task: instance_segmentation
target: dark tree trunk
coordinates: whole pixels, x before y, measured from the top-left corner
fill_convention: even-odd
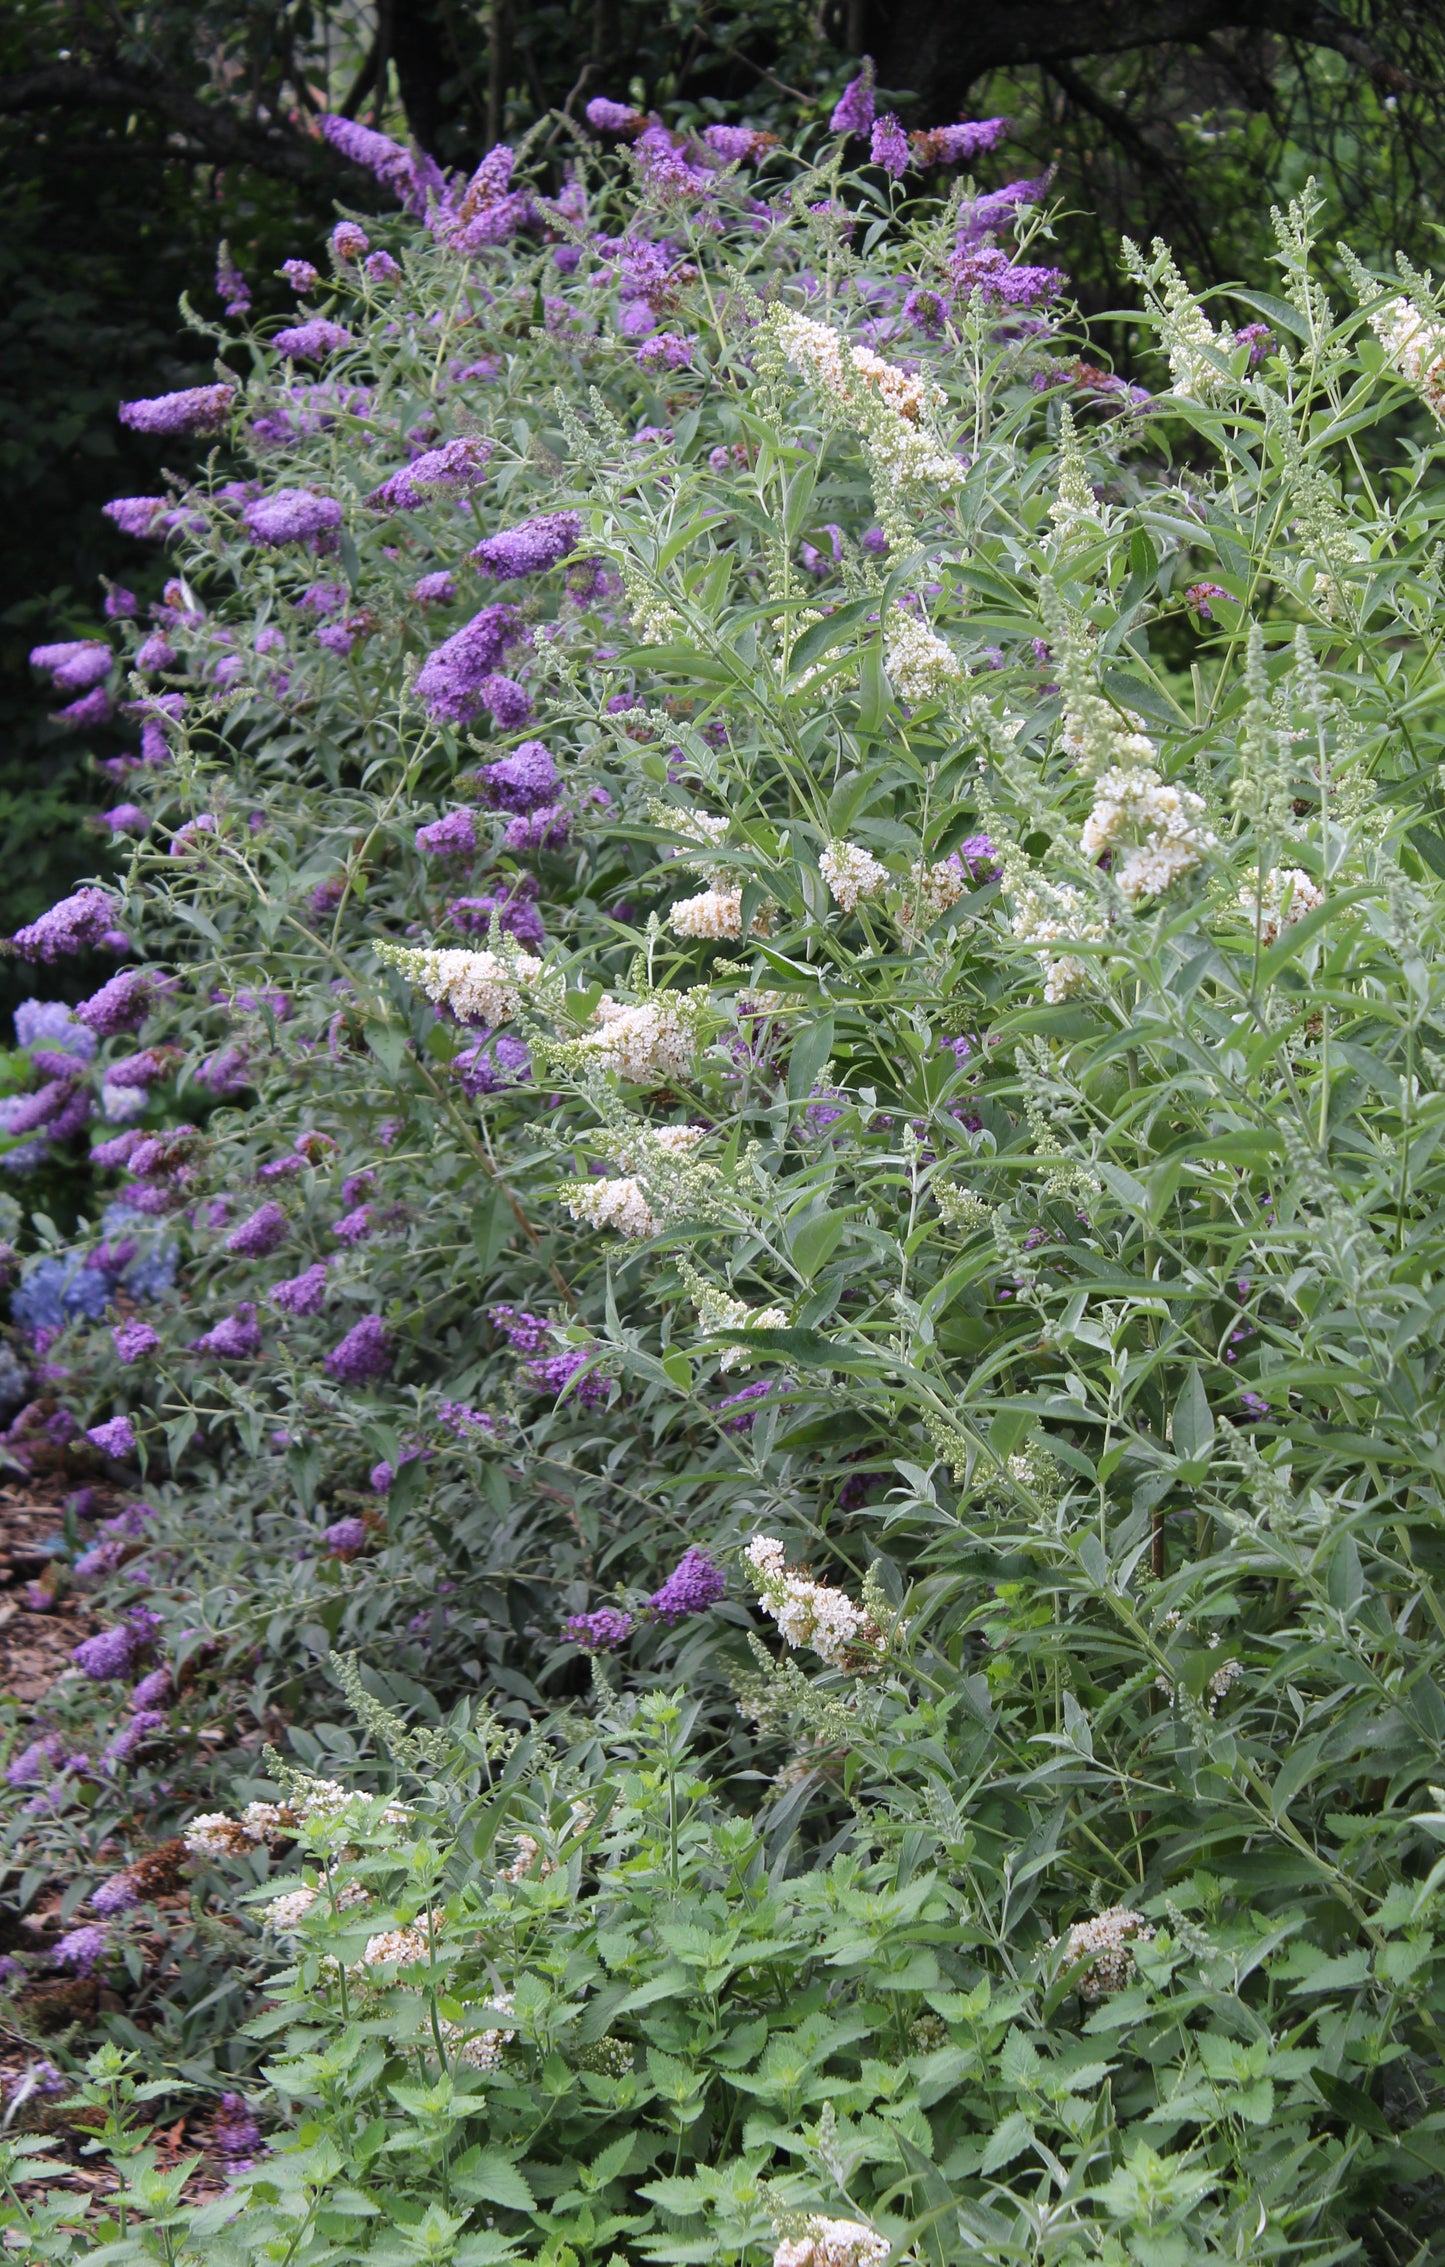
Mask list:
[[[866,46],[876,58],[880,85],[916,98],[910,106],[934,122],[946,122],[963,110],[973,83],[991,70],[1034,64],[1046,65],[1160,45],[1195,45],[1223,30],[1269,31],[1336,49],[1373,73],[1383,66],[1366,39],[1334,13],[1327,0],[1015,0],[866,0]]]
[[[388,51],[396,66],[399,88],[411,134],[422,147],[432,150],[443,118],[442,90],[453,69],[446,42],[443,12],[437,0],[394,0],[386,10]]]

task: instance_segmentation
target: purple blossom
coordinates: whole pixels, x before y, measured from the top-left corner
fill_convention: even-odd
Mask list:
[[[304,259],[294,258],[284,262],[280,272],[291,287],[300,297],[316,289],[320,279],[318,272],[312,263]]]
[[[224,1318],[208,1332],[190,1343],[191,1350],[212,1355],[225,1360],[250,1359],[262,1351],[262,1334],[255,1320],[256,1310],[254,1303],[245,1302],[240,1305],[235,1314]]]
[[[83,729],[108,723],[114,712],[108,692],[101,686],[52,713],[51,721],[71,729]]]
[[[144,835],[149,830],[152,821],[144,810],[133,803],[123,803],[102,814],[102,822],[114,834]]]
[[[516,578],[543,572],[557,564],[575,549],[581,533],[581,515],[573,510],[541,515],[480,542],[469,555],[478,570],[499,580]]]
[[[966,838],[959,846],[955,855],[961,862],[971,882],[976,887],[1000,878],[1003,868],[996,848],[988,834],[978,834]]]
[[[214,814],[202,813],[180,825],[175,832],[168,847],[168,855],[172,857],[184,856],[202,843],[205,837],[216,834],[217,824]]]
[[[841,134],[861,134],[869,131],[875,116],[875,74],[871,58],[863,58],[863,72],[846,86],[831,116],[830,131]]]
[[[541,948],[545,946],[546,934],[540,911],[527,895],[519,894],[490,894],[458,898],[447,906],[447,918],[457,927],[468,933],[488,934],[494,913],[498,927],[515,938],[523,946]]]
[[[508,731],[520,728],[531,719],[532,703],[524,688],[514,679],[502,673],[492,673],[484,679],[479,689],[480,704],[491,716],[499,730]]]
[[[413,586],[412,595],[420,604],[451,604],[457,596],[454,576],[448,570],[439,570],[421,577]]]
[[[912,138],[914,162],[924,169],[936,164],[965,164],[995,147],[1007,137],[1009,119],[997,117],[989,120],[939,126],[914,134]]]
[[[369,1531],[362,1519],[354,1515],[348,1515],[330,1524],[323,1532],[322,1539],[326,1544],[329,1556],[349,1560],[365,1549],[370,1539]]]
[[[103,512],[122,533],[138,538],[147,537],[155,533],[157,520],[166,510],[165,499],[158,497],[127,497],[113,499],[103,506]]]
[[[958,227],[957,248],[961,254],[976,246],[989,234],[1007,224],[1022,207],[1039,202],[1051,186],[1052,176],[1051,172],[1037,178],[1017,180],[976,198],[964,210]]]
[[[902,319],[934,340],[942,335],[947,320],[947,304],[938,292],[924,287],[917,287],[908,294],[902,306]]]
[[[118,1358],[125,1364],[130,1364],[156,1352],[162,1343],[159,1335],[152,1326],[143,1320],[131,1318],[113,1327],[112,1338]]]
[[[605,1606],[591,1612],[567,1617],[562,1626],[561,1635],[564,1641],[570,1642],[591,1653],[615,1651],[625,1645],[634,1627],[632,1615],[613,1607]]]
[[[268,546],[279,546],[294,542],[313,542],[332,534],[340,525],[344,514],[340,502],[305,489],[287,488],[248,503],[242,517],[254,542]]]
[[[144,970],[127,970],[116,975],[75,1010],[76,1018],[94,1033],[104,1038],[137,1030],[144,1021],[157,994],[166,987],[166,981]]]
[[[908,168],[910,158],[909,141],[896,115],[890,113],[879,119],[871,126],[870,159],[896,181]]]
[[[616,102],[604,97],[595,97],[587,103],[585,114],[589,124],[597,131],[631,136],[640,132],[647,122],[645,114],[632,106]]]
[[[1275,344],[1275,333],[1269,325],[1255,322],[1234,332],[1233,343],[1236,348],[1246,344],[1249,350],[1247,368],[1250,373],[1260,366]]]
[[[309,586],[294,602],[298,610],[305,610],[323,616],[338,612],[346,606],[348,595],[345,585],[331,582],[319,582]]]
[[[757,1412],[751,1405],[768,1396],[774,1389],[771,1381],[762,1381],[750,1385],[714,1404],[714,1414],[720,1417],[723,1411],[737,1409],[740,1413],[725,1420],[723,1429],[729,1433],[746,1434],[751,1432]]]
[[[167,1728],[167,1717],[162,1710],[142,1710],[133,1714],[128,1721],[110,1740],[103,1752],[101,1760],[103,1765],[110,1768],[127,1761],[146,1740]]]
[[[234,263],[228,244],[224,240],[218,245],[216,265],[216,289],[222,301],[225,314],[230,317],[241,317],[250,311],[251,293],[246,280]]]
[[[133,1875],[126,1869],[112,1875],[92,1892],[90,1900],[93,1911],[106,1918],[134,1907],[139,1900],[139,1891]]]
[[[268,1201],[232,1230],[225,1239],[225,1248],[232,1253],[249,1258],[265,1257],[279,1249],[287,1240],[290,1232],[287,1217],[281,1206],[274,1201]]]
[[[167,1075],[174,1057],[169,1051],[159,1048],[146,1048],[128,1057],[112,1063],[106,1069],[105,1082],[110,1088],[147,1090]]]
[[[106,1455],[119,1460],[136,1455],[137,1439],[131,1420],[126,1416],[119,1416],[86,1430],[86,1438]]]
[[[133,1687],[130,1697],[130,1706],[136,1710],[149,1710],[167,1705],[175,1695],[170,1669],[162,1666],[151,1671]]]
[[[1220,586],[1205,581],[1187,587],[1184,593],[1185,603],[1200,621],[1214,619],[1210,601],[1218,599],[1228,601],[1231,595]]]
[[[1054,296],[1067,282],[1067,275],[1060,269],[1012,263],[1004,252],[994,247],[965,247],[951,257],[949,264],[954,289],[961,295],[977,291],[987,299],[1009,306],[1033,307]]]
[[[567,1349],[550,1357],[533,1360],[523,1364],[522,1376],[539,1391],[548,1392],[559,1398],[566,1392],[590,1358],[581,1349]],[[595,1406],[607,1400],[607,1380],[593,1372],[581,1378],[573,1398],[583,1407]]]
[[[364,270],[369,280],[377,284],[389,283],[399,278],[403,270],[386,250],[377,250],[369,255],[364,264]]]
[[[476,776],[479,789],[491,807],[519,814],[530,813],[555,802],[560,781],[554,758],[543,742],[531,740],[520,744],[517,749],[495,763],[481,767]]]
[[[127,1675],[132,1666],[136,1648],[134,1631],[124,1623],[82,1641],[72,1652],[71,1657],[86,1677],[96,1681],[109,1681]]]
[[[126,1164],[134,1149],[146,1138],[137,1129],[131,1129],[91,1148],[91,1163],[105,1170],[116,1169]]]
[[[331,1233],[342,1243],[352,1246],[369,1237],[373,1231],[373,1223],[370,1206],[362,1204],[342,1216],[331,1225]]]
[[[317,643],[324,649],[335,653],[342,657],[349,655],[359,641],[360,632],[348,623],[325,623],[318,628],[316,634]]]
[[[139,601],[134,593],[122,586],[113,586],[108,589],[104,603],[104,612],[107,619],[126,619],[135,617],[139,611]]]
[[[708,1610],[724,1595],[726,1585],[723,1573],[699,1547],[691,1546],[660,1588],[651,1595],[649,1603],[659,1620],[671,1625]]]
[[[222,2095],[212,2129],[212,2147],[218,2155],[231,2161],[235,2170],[244,2170],[251,2153],[261,2149],[261,2129],[240,2094],[229,2092]]]
[[[1268,1399],[1253,1391],[1245,1390],[1240,1392],[1238,1397],[1243,1414],[1243,1422],[1258,1422],[1270,1415],[1271,1407]]]
[[[358,224],[342,221],[334,228],[329,241],[334,257],[339,264],[347,265],[359,259],[368,252],[370,241],[363,229]]]
[[[418,827],[415,837],[416,848],[426,856],[447,859],[475,856],[478,847],[474,821],[471,813],[464,809],[454,809],[439,820]]]
[[[754,159],[776,145],[777,137],[770,133],[745,126],[712,125],[704,129],[702,138],[708,147],[730,164]]]
[[[52,1958],[56,1965],[70,1967],[82,1974],[89,1974],[108,1949],[108,1937],[104,1928],[94,1924],[85,1924],[63,1935],[53,1949]]]
[[[379,1379],[390,1372],[394,1356],[394,1343],[392,1335],[378,1315],[369,1315],[361,1318],[334,1348],[325,1356],[324,1366],[328,1374],[339,1384],[356,1385]]]
[[[326,1263],[318,1260],[296,1277],[279,1281],[272,1287],[269,1296],[272,1304],[285,1313],[298,1316],[311,1316],[320,1312],[325,1304],[327,1277]]]
[[[438,196],[446,185],[434,160],[418,149],[409,150],[385,136],[344,117],[328,114],[321,120],[324,137],[346,157],[369,172],[393,193],[406,210],[419,218],[426,214],[429,195]],[[339,255],[356,258],[369,247],[362,229],[343,222],[333,234],[333,243],[344,227],[361,240],[358,250]]]
[[[495,444],[480,436],[464,435],[423,454],[372,491],[365,500],[369,508],[384,511],[419,509],[440,491],[468,495],[481,485]]]
[[[485,1034],[477,1043],[459,1052],[450,1065],[451,1074],[459,1079],[466,1093],[474,1098],[519,1083],[529,1083],[532,1076],[530,1054],[525,1043],[507,1034],[491,1039]]]
[[[157,396],[120,403],[118,414],[120,422],[133,430],[152,435],[169,437],[213,432],[223,425],[236,398],[236,387],[223,382],[189,388]]]
[[[694,350],[698,342],[695,336],[686,337],[672,331],[664,331],[645,341],[638,349],[636,359],[641,368],[651,371],[663,370],[674,372],[691,367]]]
[[[563,807],[545,806],[529,814],[517,816],[510,820],[504,832],[503,844],[508,851],[520,855],[545,849],[560,850],[566,846],[570,833],[571,813]]]
[[[525,1310],[517,1310],[508,1305],[497,1305],[488,1310],[488,1320],[503,1333],[513,1351],[525,1355],[537,1354],[550,1343],[551,1327],[546,1319]]]
[[[32,667],[50,673],[55,691],[81,693],[106,679],[114,659],[113,650],[107,642],[91,640],[72,640],[38,646],[30,650],[29,661]]]
[[[13,1787],[33,1786],[48,1775],[48,1768],[58,1764],[64,1752],[64,1743],[58,1733],[51,1733],[31,1743],[11,1759],[5,1770],[6,1782]]]
[[[650,123],[637,137],[634,148],[645,181],[650,187],[692,195],[711,189],[713,178],[710,169],[693,163],[685,153],[685,140],[659,123]]]
[[[508,645],[529,640],[517,607],[498,603],[485,608],[428,656],[416,679],[416,691],[433,716],[461,725],[474,721],[484,707],[490,707],[488,688],[508,681],[493,675]]]
[[[494,1436],[496,1432],[495,1422],[490,1415],[459,1402],[445,1401],[438,1406],[437,1422],[459,1440],[465,1441],[474,1435]]]
[[[354,343],[350,332],[340,325],[326,318],[314,318],[304,323],[286,327],[276,333],[270,342],[276,352],[292,361],[317,361]]]

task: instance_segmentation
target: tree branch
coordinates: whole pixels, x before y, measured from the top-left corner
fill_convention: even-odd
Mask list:
[[[282,125],[263,125],[222,106],[208,103],[169,79],[113,60],[88,65],[54,64],[0,79],[0,118],[50,111],[74,112],[112,109],[145,112],[184,136],[189,154],[220,165],[244,165],[284,180],[313,183],[328,173],[338,179],[344,161],[331,148]]]

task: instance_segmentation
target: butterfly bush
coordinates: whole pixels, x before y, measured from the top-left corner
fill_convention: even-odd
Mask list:
[[[135,1325],[110,1287],[20,1329],[55,1390],[22,1435],[59,1423],[113,1479],[146,1459],[173,1523],[156,1579],[179,1651],[246,1663],[256,1709],[306,1686],[339,1636],[420,1689],[490,1685],[520,1738],[556,1698],[571,1770],[605,1733],[634,1809],[654,1799],[626,1744],[677,1664],[746,1792],[691,1846],[670,1732],[660,1865],[694,1917],[638,1921],[692,2014],[646,2032],[620,1936],[576,1969],[586,2040],[521,1950],[483,1978],[462,1887],[412,1875],[359,1920],[319,1893],[343,1843],[307,1845],[286,1926],[342,2060],[394,2015],[428,2070],[482,2091],[448,2205],[433,2155],[410,2200],[497,2258],[474,2207],[525,2215],[508,2069],[622,2088],[636,2047],[669,2145],[606,2174],[687,2258],[1157,2260],[1338,2256],[1364,2210],[1439,2170],[1425,2109],[1439,2083],[1437,1442],[1442,994],[1435,507],[1444,313],[1429,278],[1346,267],[1358,304],[1336,308],[1318,277],[1308,194],[1278,217],[1281,291],[1201,304],[1165,246],[1126,251],[1152,393],[1099,365],[1048,259],[1047,178],[1005,179],[998,119],[904,133],[864,72],[800,147],[680,129],[599,96],[561,158],[496,149],[465,175],[343,119],[324,128],[403,208],[335,231],[300,324],[210,334],[231,375],[191,406],[128,405],[211,451],[186,487],[107,508],[175,567],[162,603],[34,656],[56,685],[135,727],[106,872],[13,940],[38,971],[85,954],[84,1045],[30,1048],[9,1143],[87,1140],[105,1198],[177,1248],[179,1274]],[[765,1882],[809,1879],[793,1947],[801,1997],[772,2004]],[[558,1934],[590,1925],[560,1843],[555,1877],[491,1883]],[[59,1805],[78,1776],[35,1726],[23,1782]],[[205,1814],[188,1843],[197,1860],[271,1845]],[[133,1617],[88,1642],[118,1676],[138,1649]],[[170,1684],[117,1737],[169,1737]],[[578,2109],[569,2163],[620,2138]],[[288,2101],[323,2085],[301,2046]]]

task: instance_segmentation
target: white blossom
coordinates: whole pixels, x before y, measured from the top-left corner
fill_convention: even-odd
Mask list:
[[[1064,1957],[1066,1964],[1089,1963],[1077,1986],[1080,1999],[1095,2003],[1125,1988],[1136,1971],[1133,1944],[1152,1942],[1155,1933],[1141,1914],[1127,1907],[1111,1907],[1085,1922],[1074,1924],[1064,1939]],[[1058,1942],[1057,1938],[1049,1939],[1050,1947]]]
[[[890,878],[886,867],[862,846],[840,839],[833,839],[820,856],[819,869],[835,902],[846,915],[854,912],[862,899],[878,895],[887,885]]]
[[[888,675],[898,696],[914,705],[941,697],[951,685],[961,682],[964,672],[951,648],[919,617],[902,608],[895,608],[889,617],[885,658]]]
[[[1268,945],[1276,941],[1282,929],[1293,925],[1324,903],[1324,893],[1301,869],[1272,867],[1267,874],[1262,895],[1253,887],[1246,886],[1239,891],[1239,901],[1252,920],[1257,921],[1262,942]]]
[[[783,1545],[774,1538],[757,1535],[743,1553],[759,1591],[762,1608],[776,1621],[781,1636],[791,1649],[807,1646],[832,1666],[849,1672],[877,1664],[883,1650],[883,1637],[873,1619],[842,1592],[788,1567]]]
[[[634,1005],[619,1004],[605,994],[598,1004],[593,1019],[602,1029],[586,1036],[583,1042],[600,1064],[631,1083],[643,1086],[667,1085],[688,1075],[696,1048],[693,1022],[678,1004],[682,995],[669,995]]]
[[[1091,915],[1091,902],[1071,884],[1047,884],[1035,881],[1017,892],[1012,928],[1017,940],[1031,946],[1049,948],[1061,944],[1102,941],[1107,932],[1103,923]],[[1076,955],[1049,950],[1040,953],[1044,969],[1044,999],[1053,1005],[1073,996],[1088,981],[1088,964]]]
[[[775,2249],[772,2267],[881,2267],[893,2248],[889,2240],[867,2225],[851,2219],[834,2219],[819,2215],[807,2218],[802,2236],[780,2240]]]
[[[742,936],[742,888],[711,887],[696,896],[674,902],[669,911],[669,925],[680,935],[713,940],[738,939]],[[765,925],[755,912],[751,926],[756,933],[764,933]]]
[[[1430,320],[1406,297],[1371,315],[1371,325],[1387,354],[1406,381],[1418,391],[1439,420],[1445,423],[1445,329]]]
[[[661,1223],[649,1204],[636,1177],[597,1179],[570,1185],[565,1194],[566,1205],[573,1219],[597,1229],[612,1229],[629,1238],[645,1240],[658,1234]]]
[[[444,2044],[454,2060],[466,2067],[482,2071],[494,2071],[502,2063],[504,2047],[516,2038],[515,2030],[493,2027],[467,2036],[463,2021],[439,2017],[439,2026]],[[514,1995],[500,1990],[492,1995],[490,2006],[499,2013],[510,2014],[514,2006]]]
[[[867,347],[849,347],[837,331],[792,309],[774,310],[775,334],[784,354],[797,367],[807,370],[859,426],[882,471],[896,480],[955,485],[963,469],[958,460],[944,451],[928,430],[924,419],[944,407],[946,397],[928,379],[893,366]]]
[[[1160,894],[1182,875],[1200,864],[1207,851],[1218,847],[1215,835],[1201,823],[1206,806],[1198,794],[1166,784],[1151,767],[1108,771],[1095,782],[1095,803],[1081,834],[1080,849],[1092,861],[1107,853],[1115,854],[1113,877],[1131,905],[1144,896]]]
[[[541,960],[518,949],[505,955],[486,949],[478,951],[459,949],[415,949],[379,947],[381,957],[392,962],[435,1003],[449,1005],[461,1023],[491,1027],[512,1020],[520,1011],[523,988],[532,988],[543,973]]]

